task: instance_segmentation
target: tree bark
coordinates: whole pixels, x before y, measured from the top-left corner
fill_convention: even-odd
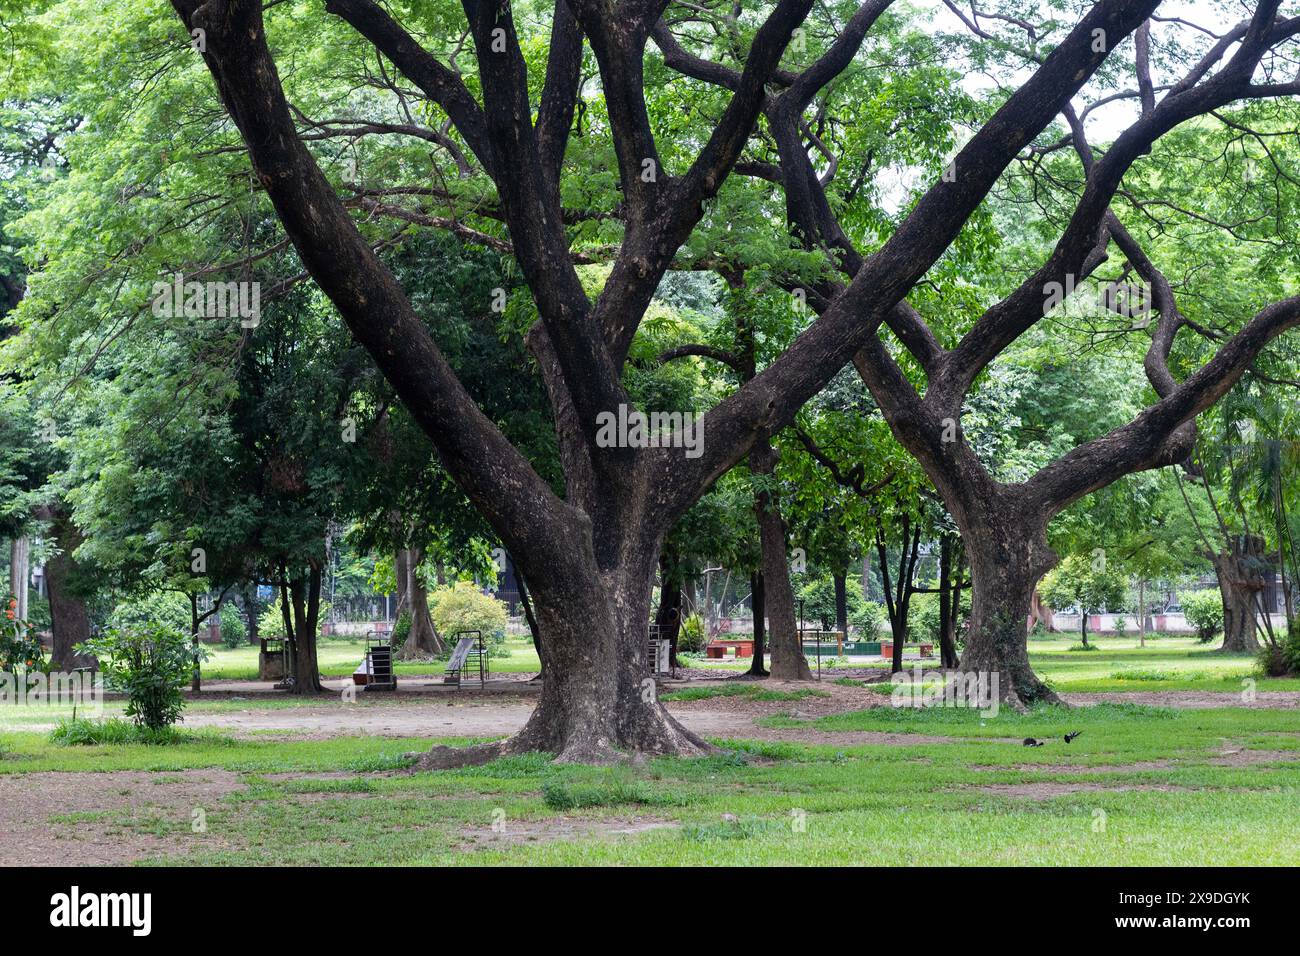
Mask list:
[[[1224,638],[1221,652],[1230,654],[1253,653],[1259,649],[1258,632],[1257,595],[1264,587],[1264,544],[1262,539],[1253,535],[1243,535],[1229,539],[1226,549],[1211,557],[1218,582],[1224,609]]]
[[[249,645],[260,647],[260,634],[259,611],[257,596],[257,585],[252,585],[243,591],[243,603],[245,612],[247,616],[247,634]]]
[[[321,567],[315,562],[311,562],[304,578],[301,574],[288,582],[292,608],[292,650],[294,665],[293,681],[290,692],[294,694],[311,694],[323,692],[318,665],[317,642],[322,576]]]
[[[94,656],[78,653],[74,648],[90,638],[90,619],[84,600],[78,589],[79,566],[72,554],[81,543],[82,537],[66,511],[57,505],[39,511],[40,517],[51,522],[49,533],[59,550],[46,561],[44,572],[51,617],[52,645],[50,664],[52,669],[66,671],[79,667],[96,665]]]
[[[529,580],[542,639],[540,649],[547,675],[539,704],[522,730],[507,741],[465,749],[437,747],[421,758],[420,766],[430,769],[485,762],[502,755],[538,751],[554,754],[559,762],[606,763],[624,761],[629,753],[703,755],[714,748],[679,724],[660,703],[646,657],[646,630],[659,541],[622,541],[620,563],[608,571],[593,573],[592,552],[579,546],[563,556],[556,554],[545,574],[533,567]]]
[[[843,569],[833,573],[833,580],[835,600],[836,628],[841,636],[841,640],[847,641],[848,623],[846,573]]]
[[[953,544],[951,537],[945,534],[940,541],[939,580],[938,586],[939,596],[939,636],[941,665],[945,670],[954,669],[959,665],[955,644],[955,619],[957,611],[954,606]]]
[[[778,502],[770,492],[763,488],[755,495],[755,511],[759,527],[766,616],[772,630],[768,640],[771,656],[770,676],[775,679],[801,681],[813,679],[802,646],[796,623],[793,593],[791,586],[785,529]],[[757,441],[750,456],[750,468],[753,474],[761,479],[768,479],[774,474],[777,456],[768,439],[764,437]]]
[[[991,507],[974,521],[968,513],[962,533],[972,573],[972,605],[965,646],[959,665],[962,672],[998,674],[998,698],[1017,707],[1040,702],[1061,703],[1056,694],[1034,675],[1027,653],[1027,622],[1037,581],[1057,562],[1046,542],[1046,522],[1035,522],[1006,503],[1002,507]]]
[[[191,646],[194,657],[192,668],[191,692],[196,695],[201,692],[201,665],[199,659],[200,644],[199,637],[201,621],[198,610],[198,595],[194,593],[189,594],[191,617]]]
[[[412,622],[406,639],[397,654],[399,660],[433,660],[444,652],[445,644],[432,619],[428,601],[428,592],[419,574],[419,566],[423,559],[423,549],[413,547],[397,552],[403,557],[402,564],[405,580],[399,579],[399,603],[404,600]]]
[[[766,629],[765,622],[766,610],[764,578],[761,571],[756,571],[751,574],[751,608],[753,625],[754,651],[750,667],[746,674],[755,677],[768,677],[770,673],[765,666],[766,643],[765,636]]]
[[[28,601],[30,582],[30,540],[25,537],[16,537],[11,540],[10,549],[10,590],[17,603],[15,609],[15,619],[26,622],[28,616]]]

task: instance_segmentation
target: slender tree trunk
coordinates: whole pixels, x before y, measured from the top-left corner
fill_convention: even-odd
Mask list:
[[[399,605],[404,599],[411,623],[407,637],[396,657],[402,660],[432,660],[444,653],[445,645],[432,620],[428,600],[428,592],[419,574],[419,567],[423,558],[422,548],[408,548],[397,553],[404,556],[402,564],[405,574],[405,581],[399,580]]]
[[[842,570],[833,573],[833,579],[835,598],[836,622],[836,629],[840,633],[841,639],[847,641],[848,627],[847,593],[846,572]]]
[[[674,668],[681,666],[677,658],[677,650],[681,621],[682,597],[682,587],[677,568],[677,563],[669,548],[665,548],[660,560],[660,600],[655,617],[655,623],[658,627],[660,640],[668,640],[670,649],[670,666]]]
[[[941,666],[945,669],[955,669],[958,663],[955,645],[955,630],[954,623],[956,611],[953,605],[953,573],[952,569],[953,543],[950,537],[945,535],[941,538],[939,568],[939,634]]]
[[[528,587],[522,572],[516,562],[516,575],[519,585],[520,601],[539,660],[539,673],[531,680],[536,681],[543,681],[545,674],[545,659],[541,652],[541,638],[539,626],[534,610]]]
[[[1027,622],[1037,581],[1056,563],[1056,556],[1046,544],[1046,521],[1036,522],[1011,503],[990,502],[987,511],[977,516],[968,514],[961,534],[972,572],[972,602],[965,647],[959,666],[964,673],[997,673],[999,698],[1016,706],[1040,702],[1061,703],[1056,694],[1034,675],[1027,653]]]
[[[317,651],[317,641],[322,575],[319,565],[314,562],[310,565],[305,578],[301,575],[291,580],[289,589],[292,602],[292,648],[294,663],[294,680],[291,692],[295,694],[311,694],[323,692],[319,670]]]
[[[25,537],[16,537],[10,541],[10,590],[17,603],[15,610],[15,618],[22,621],[28,620],[28,600],[30,581],[30,540]]]
[[[756,494],[755,509],[759,527],[766,616],[772,630],[768,638],[771,655],[770,673],[774,679],[791,680],[812,680],[812,674],[803,651],[796,623],[794,598],[791,586],[785,529],[777,500],[765,489]],[[757,440],[750,456],[750,469],[756,477],[769,478],[774,474],[777,455],[766,437]]]
[[[761,571],[755,571],[751,576],[751,603],[754,643],[754,654],[747,674],[756,677],[767,677],[769,673],[765,666],[766,643],[765,638],[765,621],[766,609],[764,580]]]
[[[243,593],[243,605],[247,620],[246,634],[249,644],[253,646],[260,646],[260,633],[259,610],[257,598],[257,586],[253,585],[245,589]]]
[[[1082,644],[1085,648],[1088,647],[1088,633],[1087,629],[1089,612],[1086,608],[1081,608],[1081,636]]]
[[[190,594],[191,624],[191,646],[194,657],[192,671],[191,690],[193,694],[199,694],[201,690],[201,666],[199,660],[200,646],[199,642],[200,620],[198,612],[198,594]]]
[[[1146,599],[1145,594],[1146,580],[1139,577],[1138,586],[1138,624],[1140,647],[1145,647],[1146,627]]]

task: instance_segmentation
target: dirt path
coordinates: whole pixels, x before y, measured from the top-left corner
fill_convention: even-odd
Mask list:
[[[237,774],[225,770],[210,769],[179,772],[124,771],[97,773],[44,772],[0,775],[0,866],[85,866],[126,864],[147,857],[176,853],[195,848],[196,841],[205,841],[204,846],[222,846],[220,839],[206,830],[206,816],[223,796],[243,786]]]

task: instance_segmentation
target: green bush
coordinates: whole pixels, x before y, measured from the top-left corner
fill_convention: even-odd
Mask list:
[[[399,615],[392,630],[391,641],[392,646],[395,650],[401,648],[405,643],[410,633],[412,625],[412,616],[408,610],[403,610]]]
[[[1300,622],[1295,622],[1277,645],[1265,644],[1257,653],[1257,660],[1262,676],[1269,677],[1286,677],[1300,674]]]
[[[505,642],[507,618],[506,606],[494,598],[481,593],[475,585],[469,582],[462,581],[450,586],[439,587],[430,593],[431,611],[435,626],[447,641],[449,654],[457,631],[480,630],[485,640],[497,643]]]
[[[192,625],[191,610],[188,598],[180,594],[171,592],[154,592],[128,598],[115,606],[108,622],[110,628],[126,631],[136,631],[150,627],[158,627],[188,635]]]
[[[880,631],[888,622],[888,610],[881,604],[874,602],[862,600],[858,606],[850,612],[849,622],[856,630],[859,636],[868,641],[877,639]]]
[[[678,652],[697,654],[703,651],[707,642],[703,618],[697,614],[691,614],[683,620],[680,628],[678,640]]]
[[[1202,589],[1182,595],[1182,604],[1187,621],[1195,628],[1199,640],[1203,643],[1207,643],[1215,638],[1223,629],[1224,613],[1221,595],[1217,589]]]
[[[126,694],[128,701],[125,713],[138,725],[157,732],[169,727],[180,719],[185,705],[182,689],[190,679],[196,660],[206,657],[204,650],[193,648],[186,634],[152,624],[136,630],[112,630],[81,645],[81,649],[99,659],[106,685],[109,689]]]
[[[911,600],[908,618],[908,641],[938,644],[940,627],[939,594],[914,594]]]
[[[227,648],[235,649],[247,644],[247,629],[244,620],[237,607],[232,604],[226,603],[221,606],[219,614],[220,634],[222,642]]]

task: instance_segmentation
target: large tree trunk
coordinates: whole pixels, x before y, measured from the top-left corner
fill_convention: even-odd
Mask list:
[[[83,540],[65,510],[56,505],[42,511],[41,517],[51,521],[50,534],[58,548],[57,552],[47,559],[44,572],[51,617],[52,645],[50,663],[52,670],[69,671],[76,667],[93,666],[97,663],[93,656],[76,652],[75,647],[90,638],[90,620],[83,597],[77,589],[79,568],[72,554]]]
[[[405,580],[399,580],[399,603],[404,600],[411,619],[411,625],[406,639],[396,656],[402,660],[433,660],[443,653],[445,645],[432,620],[428,600],[428,591],[420,577],[418,570],[423,557],[422,548],[409,548],[397,553],[405,558],[401,563]]]
[[[549,752],[562,762],[607,763],[625,760],[629,753],[700,755],[713,751],[709,744],[680,725],[661,705],[647,659],[646,628],[659,542],[622,542],[618,567],[595,573],[593,555],[576,544],[568,555],[553,554],[543,575],[536,566],[529,569],[529,584],[543,640],[539,649],[546,671],[540,702],[523,729],[507,741],[467,748],[434,747],[419,763],[429,769],[485,762],[501,755],[537,751]]]
[[[1046,543],[1045,521],[1039,525],[1012,507],[993,507],[973,521],[969,514],[961,532],[972,571],[972,605],[964,652],[959,663],[962,672],[997,674],[999,699],[1018,707],[1039,702],[1061,703],[1056,694],[1034,675],[1027,653],[1027,626],[1034,589],[1041,576],[1055,564],[1056,557]]]
[[[1221,650],[1225,653],[1254,653],[1260,647],[1257,636],[1258,616],[1257,595],[1263,590],[1266,562],[1264,558],[1264,541],[1256,536],[1239,536],[1230,540],[1227,548],[1212,557],[1224,608],[1224,640]]]
[[[755,495],[755,510],[759,527],[766,616],[771,630],[768,640],[771,656],[770,674],[773,678],[785,680],[812,680],[812,674],[804,655],[795,617],[795,605],[791,586],[785,529],[777,500],[764,489]],[[766,437],[757,440],[750,456],[750,468],[754,475],[763,478],[770,478],[775,471],[776,454]]]
[[[84,602],[72,583],[76,570],[76,563],[65,551],[47,560],[45,567],[45,576],[51,616],[52,646],[50,661],[53,670],[69,671],[76,667],[95,666],[94,656],[76,652],[75,647],[90,638],[90,619]]]
[[[747,674],[756,677],[766,677],[770,674],[765,665],[766,644],[765,637],[765,622],[766,608],[764,579],[761,571],[755,571],[751,576],[751,608],[753,625],[754,651],[750,667]]]

